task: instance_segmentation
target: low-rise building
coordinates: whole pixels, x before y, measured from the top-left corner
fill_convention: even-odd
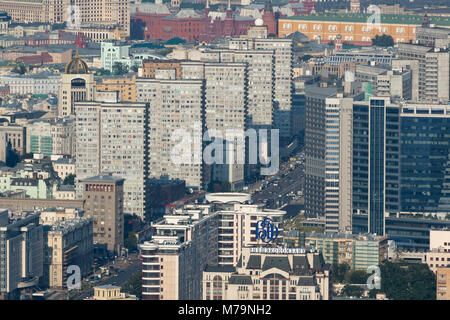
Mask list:
[[[358,235],[338,233],[324,233],[322,234],[313,233],[306,235],[305,241],[306,247],[321,251],[326,262],[332,264],[348,264],[352,269],[361,270],[366,270],[370,266],[377,266],[381,263],[387,260],[388,254],[388,240],[387,236],[381,237],[369,234],[364,234]]]
[[[63,180],[69,175],[75,175],[76,173],[76,162],[74,158],[60,158],[53,162],[53,167],[56,172],[61,179]]]
[[[214,266],[208,265],[203,273],[202,285],[203,293],[202,300],[331,300],[332,283],[330,265],[325,263],[321,252],[309,252],[303,249],[263,248],[243,248],[242,254],[236,267],[230,266]]]
[[[437,269],[436,280],[436,284],[437,294],[436,299],[439,300],[450,300],[450,267],[440,267]]]
[[[121,293],[121,289],[119,286],[109,285],[100,285],[102,286],[98,286],[94,287],[94,297],[88,299],[91,300],[137,300],[136,296],[131,296],[125,293]]]

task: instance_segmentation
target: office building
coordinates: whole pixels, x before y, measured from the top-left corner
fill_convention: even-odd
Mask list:
[[[93,227],[94,244],[107,244],[107,250],[120,255],[124,240],[124,179],[108,175],[100,175],[98,176],[86,178],[81,181],[83,188],[83,199],[85,202],[85,217],[89,218],[93,218],[94,222]]]
[[[27,131],[26,140],[26,153],[41,154],[45,157],[50,157],[53,155],[62,155],[75,156],[75,150],[76,139],[75,128],[75,117],[65,117],[63,118],[58,118],[54,121],[38,119],[29,121],[25,126]]]
[[[67,289],[67,281],[69,276],[67,268],[72,265],[76,265],[80,268],[81,278],[92,271],[93,259],[93,219],[89,218],[77,218],[59,221],[44,228],[44,282],[49,287],[55,289]]]
[[[401,146],[400,151],[400,164],[401,170],[400,183],[401,212],[450,212],[448,197],[449,187],[446,183],[449,167],[448,155],[450,151],[450,106],[443,104],[415,103],[403,103],[401,108],[400,119],[401,124],[400,135]]]
[[[408,68],[397,69],[386,67],[363,65],[356,65],[355,72],[355,81],[366,82],[369,84],[367,88],[369,92],[365,95],[371,96],[371,95],[379,97],[384,96],[395,97],[401,99],[408,100],[412,100],[412,71]]]
[[[325,119],[326,109],[326,99],[336,97],[337,93],[337,88],[333,87],[327,87],[305,86],[305,184],[308,188],[305,188],[305,216],[310,217],[325,216],[325,158],[326,154],[325,137],[326,123]]]
[[[414,60],[418,61],[418,70],[415,71],[418,79],[417,94],[418,102],[439,103],[446,104],[450,98],[450,53],[448,48],[429,47],[416,44],[399,44],[398,48],[397,57],[402,60]],[[414,89],[414,82],[413,84],[413,91]]]
[[[389,97],[381,98],[371,97],[369,101],[359,101],[354,103],[353,108],[353,200],[353,213],[369,214],[369,227],[368,232],[381,236],[385,234],[385,217],[392,213],[396,213],[400,211],[399,185],[400,181],[400,108],[398,104],[392,104]]]
[[[238,264],[234,267],[209,265],[204,269],[202,282],[203,292],[202,300],[328,300],[332,298],[332,278],[329,264],[324,263],[322,254],[318,252],[308,252],[303,249],[257,248],[244,248]]]
[[[76,132],[77,136],[76,161],[77,196],[81,197],[83,193],[79,181],[103,173],[112,173],[115,177],[124,178],[124,212],[144,217],[147,208],[148,152],[149,125],[148,115],[149,109],[148,104],[144,103],[117,102],[117,95],[111,99],[103,99],[112,102],[79,102],[75,104],[76,116]]]
[[[430,230],[434,229],[439,230],[450,229],[450,221],[442,219],[434,219],[430,217],[424,217],[407,215],[386,217],[385,221],[386,233],[389,237],[389,239],[394,241],[399,250],[410,251],[419,251],[423,252],[430,249]],[[368,227],[368,215],[354,214],[352,218],[353,229],[353,233],[367,233]]]
[[[207,264],[217,264],[217,244],[219,219],[217,213],[210,212],[208,207],[193,209],[177,209],[152,224],[154,234],[151,241],[140,244],[142,260],[142,300],[200,300],[202,291],[201,285],[202,273]]]
[[[326,263],[333,264],[347,264],[353,270],[362,270],[366,271],[368,267],[373,265],[377,266],[386,261],[388,257],[388,239],[386,235],[381,237],[369,234],[358,234],[360,235],[345,233],[331,233],[321,234],[311,233],[306,235],[305,240],[305,246],[310,249],[319,250],[322,254]]]
[[[73,58],[66,66],[64,74],[62,74],[60,91],[59,94],[58,116],[65,116],[75,114],[74,103],[80,101],[90,101],[93,99],[94,91],[94,75],[89,73],[89,71],[86,62],[79,56],[77,51],[75,56]]]
[[[353,126],[353,105],[354,99],[347,97],[345,99],[343,94],[337,94],[337,98],[326,98],[325,103],[325,206],[325,232],[346,232],[352,230],[352,224],[351,220],[352,210],[352,190]]]
[[[205,188],[209,180],[203,160],[203,136],[205,128],[205,85],[204,80],[150,79],[138,79],[136,83],[138,101],[150,104],[151,111],[148,135],[149,143],[149,163],[150,169],[148,173],[150,178],[158,178],[164,177],[186,181],[186,187],[201,189]]]
[[[43,275],[43,228],[39,223],[39,213],[29,214],[22,216],[9,217],[7,209],[0,211],[0,299],[19,299],[20,293],[38,285],[40,279]]]

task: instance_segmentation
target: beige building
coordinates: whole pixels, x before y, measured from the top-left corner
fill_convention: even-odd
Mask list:
[[[202,286],[203,291],[202,300],[329,300],[332,296],[331,276],[330,265],[325,263],[321,253],[315,252],[308,252],[303,249],[289,249],[270,247],[243,248],[242,254],[236,267],[208,265],[203,273]]]
[[[450,267],[441,267],[437,269],[436,280],[437,295],[436,299],[439,300],[450,300]]]
[[[109,92],[114,91],[119,91],[119,100],[122,102],[137,102],[136,97],[136,76],[134,75],[130,77],[126,76],[110,77],[103,76],[100,80],[95,83],[95,91],[105,91]]]
[[[202,139],[204,131],[205,85],[203,80],[149,79],[140,79],[136,81],[137,91],[137,101],[150,103],[151,112],[149,134],[149,178],[158,178],[166,176],[172,179],[186,180],[186,187],[202,189],[209,181],[206,175],[205,165],[202,159]],[[180,158],[172,152],[179,150]],[[183,158],[183,152],[188,156]],[[180,150],[180,143],[184,144]],[[175,67],[172,72],[176,73]],[[156,73],[162,70],[157,69]]]
[[[84,212],[81,208],[71,207],[49,207],[40,211],[40,224],[45,225],[53,225],[63,221],[72,220],[83,217]]]
[[[125,213],[138,215],[143,218],[148,206],[148,198],[146,193],[148,189],[148,151],[149,145],[148,140],[153,136],[149,134],[149,105],[145,103],[117,102],[117,92],[114,97],[106,102],[101,102],[100,98],[90,102],[77,102],[75,106],[76,110],[76,146],[76,185],[77,197],[81,197],[83,193],[80,180],[104,173],[110,173],[117,177],[124,178],[124,198],[123,209]],[[105,94],[114,94],[112,91]]]
[[[7,142],[11,144],[11,149],[15,151],[19,156],[23,156],[26,151],[26,131],[25,127],[15,124],[11,124],[5,121],[0,127],[0,133],[6,133],[6,138]]]
[[[175,209],[172,214],[164,216],[162,220],[152,223],[154,234],[152,241],[141,244],[142,268],[142,294],[143,300],[201,300],[201,286],[202,272],[207,264],[217,264],[218,214],[210,212],[208,206],[194,209]]]
[[[93,220],[90,218],[74,218],[76,219],[61,220],[49,226],[45,229],[44,242],[44,281],[50,288],[67,289],[67,279],[69,275],[67,272],[67,268],[72,265],[80,267],[81,277],[92,271],[93,257]]]
[[[53,162],[53,168],[57,173],[59,177],[63,180],[69,175],[75,175],[76,173],[76,168],[75,159],[73,158],[61,158]]]
[[[121,292],[119,286],[109,285],[104,285],[100,286],[94,287],[94,296],[91,298],[88,299],[90,300],[137,300],[137,298],[133,297]]]
[[[59,96],[58,115],[61,116],[67,116],[75,113],[74,107],[74,103],[80,101],[90,101],[93,99],[94,89],[94,75],[89,73],[87,65],[78,55],[78,50],[73,59],[66,65],[65,72],[61,78],[61,84]]]
[[[212,193],[206,195],[205,199],[210,205],[212,210],[218,211],[220,221],[219,236],[218,265],[226,265],[235,266],[238,262],[243,248],[248,247],[264,245],[262,239],[256,237],[256,232],[257,224],[262,222],[265,218],[269,218],[278,231],[278,236],[274,242],[282,242],[283,229],[281,223],[286,211],[265,209],[262,204],[248,204],[251,195],[243,193]]]
[[[51,23],[60,23],[67,22],[70,18],[71,11],[73,12],[72,19],[72,23],[74,27],[78,25],[89,25],[100,26],[105,25],[113,27],[118,27],[123,38],[129,37],[130,31],[130,0],[96,0],[95,2],[83,0],[3,0],[0,3],[0,11],[6,11],[11,17],[13,22],[26,23],[38,22]]]
[[[450,267],[450,230],[430,230],[430,240],[429,251],[425,253],[423,259],[424,261],[434,273],[438,273],[437,272],[439,268],[446,268]]]
[[[124,238],[123,198],[124,190],[124,179],[107,175],[100,175],[85,179],[81,181],[83,188],[83,198],[85,201],[85,217],[92,217],[94,221],[94,243],[103,244],[107,244],[107,250],[112,251],[116,253],[120,253],[123,246]]]

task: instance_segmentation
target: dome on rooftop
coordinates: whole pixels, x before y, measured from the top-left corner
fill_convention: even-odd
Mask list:
[[[86,63],[78,54],[78,48],[75,55],[72,59],[66,66],[65,71],[66,74],[87,74],[88,72],[88,67]]]

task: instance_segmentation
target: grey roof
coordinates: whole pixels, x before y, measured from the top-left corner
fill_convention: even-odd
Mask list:
[[[239,268],[242,267],[242,253],[239,258],[238,262],[236,266],[237,267]]]
[[[231,273],[236,271],[236,268],[230,265],[207,265],[204,271],[207,272],[227,272]]]
[[[251,255],[248,261],[247,265],[247,269],[260,269],[261,267],[261,256],[259,255]]]
[[[252,281],[250,276],[244,275],[231,275],[229,279],[229,284],[243,284],[252,285]]]
[[[325,266],[325,263],[322,254],[314,254],[313,259],[313,269],[318,270],[323,270]]]
[[[73,185],[60,185],[59,187],[59,191],[75,191],[75,186]]]
[[[21,178],[12,178],[11,185],[14,186],[38,186],[38,181],[37,179]]]
[[[56,160],[55,163],[60,164],[75,164],[76,160],[73,158],[60,158]]]
[[[276,268],[286,272],[290,272],[290,265],[287,256],[267,256],[264,261],[263,265],[262,270],[265,271],[272,268]]]
[[[310,267],[308,260],[306,256],[307,255],[299,255],[293,257],[293,270],[294,274],[298,275],[307,274],[309,273]]]
[[[309,276],[311,277],[300,277],[297,284],[299,286],[316,286],[316,284],[315,280],[313,276]]]

